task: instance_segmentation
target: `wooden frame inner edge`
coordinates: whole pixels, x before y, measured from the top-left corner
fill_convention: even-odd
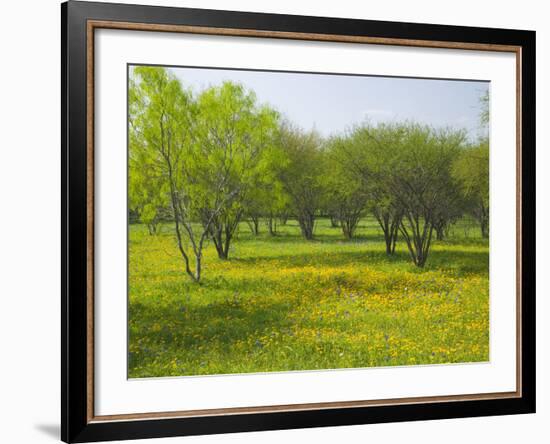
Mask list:
[[[222,416],[244,414],[300,411],[412,404],[519,398],[522,396],[522,270],[521,266],[522,248],[521,236],[522,224],[522,169],[522,105],[522,46],[477,43],[372,37],[242,29],[124,22],[120,21],[88,20],[86,29],[87,35],[87,82],[87,145],[86,149],[87,167],[87,364],[87,422],[91,423],[135,420],[208,416]],[[431,396],[373,400],[348,401],[245,407],[241,407],[163,412],[151,412],[95,416],[94,411],[94,231],[94,32],[97,28],[142,31],[187,33],[194,34],[270,38],[317,41],[354,43],[416,47],[504,52],[511,52],[516,54],[516,392],[505,392],[440,396]]]

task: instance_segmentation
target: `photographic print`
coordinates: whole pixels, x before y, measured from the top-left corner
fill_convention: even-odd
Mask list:
[[[484,362],[489,361],[489,82],[479,81],[129,65],[128,70],[128,137],[129,378]]]
[[[535,42],[534,31],[134,5],[70,2],[62,4],[62,115],[61,436],[66,443],[115,440],[531,413],[535,412]]]

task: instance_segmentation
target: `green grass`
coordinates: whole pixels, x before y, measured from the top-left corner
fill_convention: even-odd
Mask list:
[[[164,226],[159,236],[150,236],[143,225],[130,225],[129,237],[129,378],[344,368],[488,361],[489,357],[489,311],[488,244],[468,222],[453,227],[448,240],[434,243],[425,269],[417,269],[410,261],[403,242],[399,242],[395,257],[386,257],[381,231],[371,219],[362,222],[355,240],[344,242],[340,229],[332,228],[327,220],[320,220],[316,227],[316,241],[304,241],[294,220],[279,228],[279,236],[271,237],[265,232],[254,238],[245,223],[241,224],[227,261],[218,260],[212,245],[207,246],[204,259],[203,279],[200,285],[191,282],[185,273],[170,226]]]

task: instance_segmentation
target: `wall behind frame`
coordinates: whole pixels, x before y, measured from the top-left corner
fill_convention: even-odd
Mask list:
[[[0,434],[3,442],[40,444],[59,441],[59,390],[60,196],[60,102],[60,15],[59,0],[29,0],[25,2],[9,2],[3,8],[4,23],[0,29],[2,60],[0,71],[0,120],[1,124],[0,175],[0,301],[0,337],[2,364],[0,368],[0,414],[3,426]],[[539,279],[537,284],[538,414],[523,416],[467,419],[240,434],[155,440],[150,442],[196,444],[305,442],[328,443],[334,442],[359,443],[369,442],[400,443],[406,441],[430,444],[492,441],[502,443],[514,443],[527,439],[535,443],[544,442],[550,417],[550,382],[542,376],[550,372],[550,352],[546,345],[550,339],[550,325],[543,322],[543,313],[550,312],[550,282],[544,280],[545,272],[550,266],[550,260],[545,251],[550,248],[550,234],[543,229],[550,218],[550,202],[542,191],[550,189],[550,175],[545,173],[550,162],[550,153],[542,147],[550,147],[550,136],[544,131],[550,118],[550,87],[545,80],[550,78],[550,31],[544,2],[529,0],[518,2],[490,0],[483,2],[468,0],[451,4],[432,0],[377,2],[310,0],[297,1],[209,0],[116,0],[120,3],[141,3],[158,5],[342,17],[369,19],[527,29],[537,30],[537,137],[538,233],[537,264]]]

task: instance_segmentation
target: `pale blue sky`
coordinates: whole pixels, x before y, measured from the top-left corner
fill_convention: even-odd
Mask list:
[[[479,98],[489,87],[489,82],[425,79],[417,79],[326,74],[310,74],[275,72],[188,68],[169,68],[186,87],[191,87],[196,93],[209,86],[217,85],[226,80],[236,81],[255,91],[259,102],[270,104],[296,124],[307,130],[314,128],[325,136],[340,132],[354,124],[368,119],[373,123],[384,121],[409,120],[438,127],[447,126],[466,129],[473,140],[480,133],[479,118],[480,109]]]

